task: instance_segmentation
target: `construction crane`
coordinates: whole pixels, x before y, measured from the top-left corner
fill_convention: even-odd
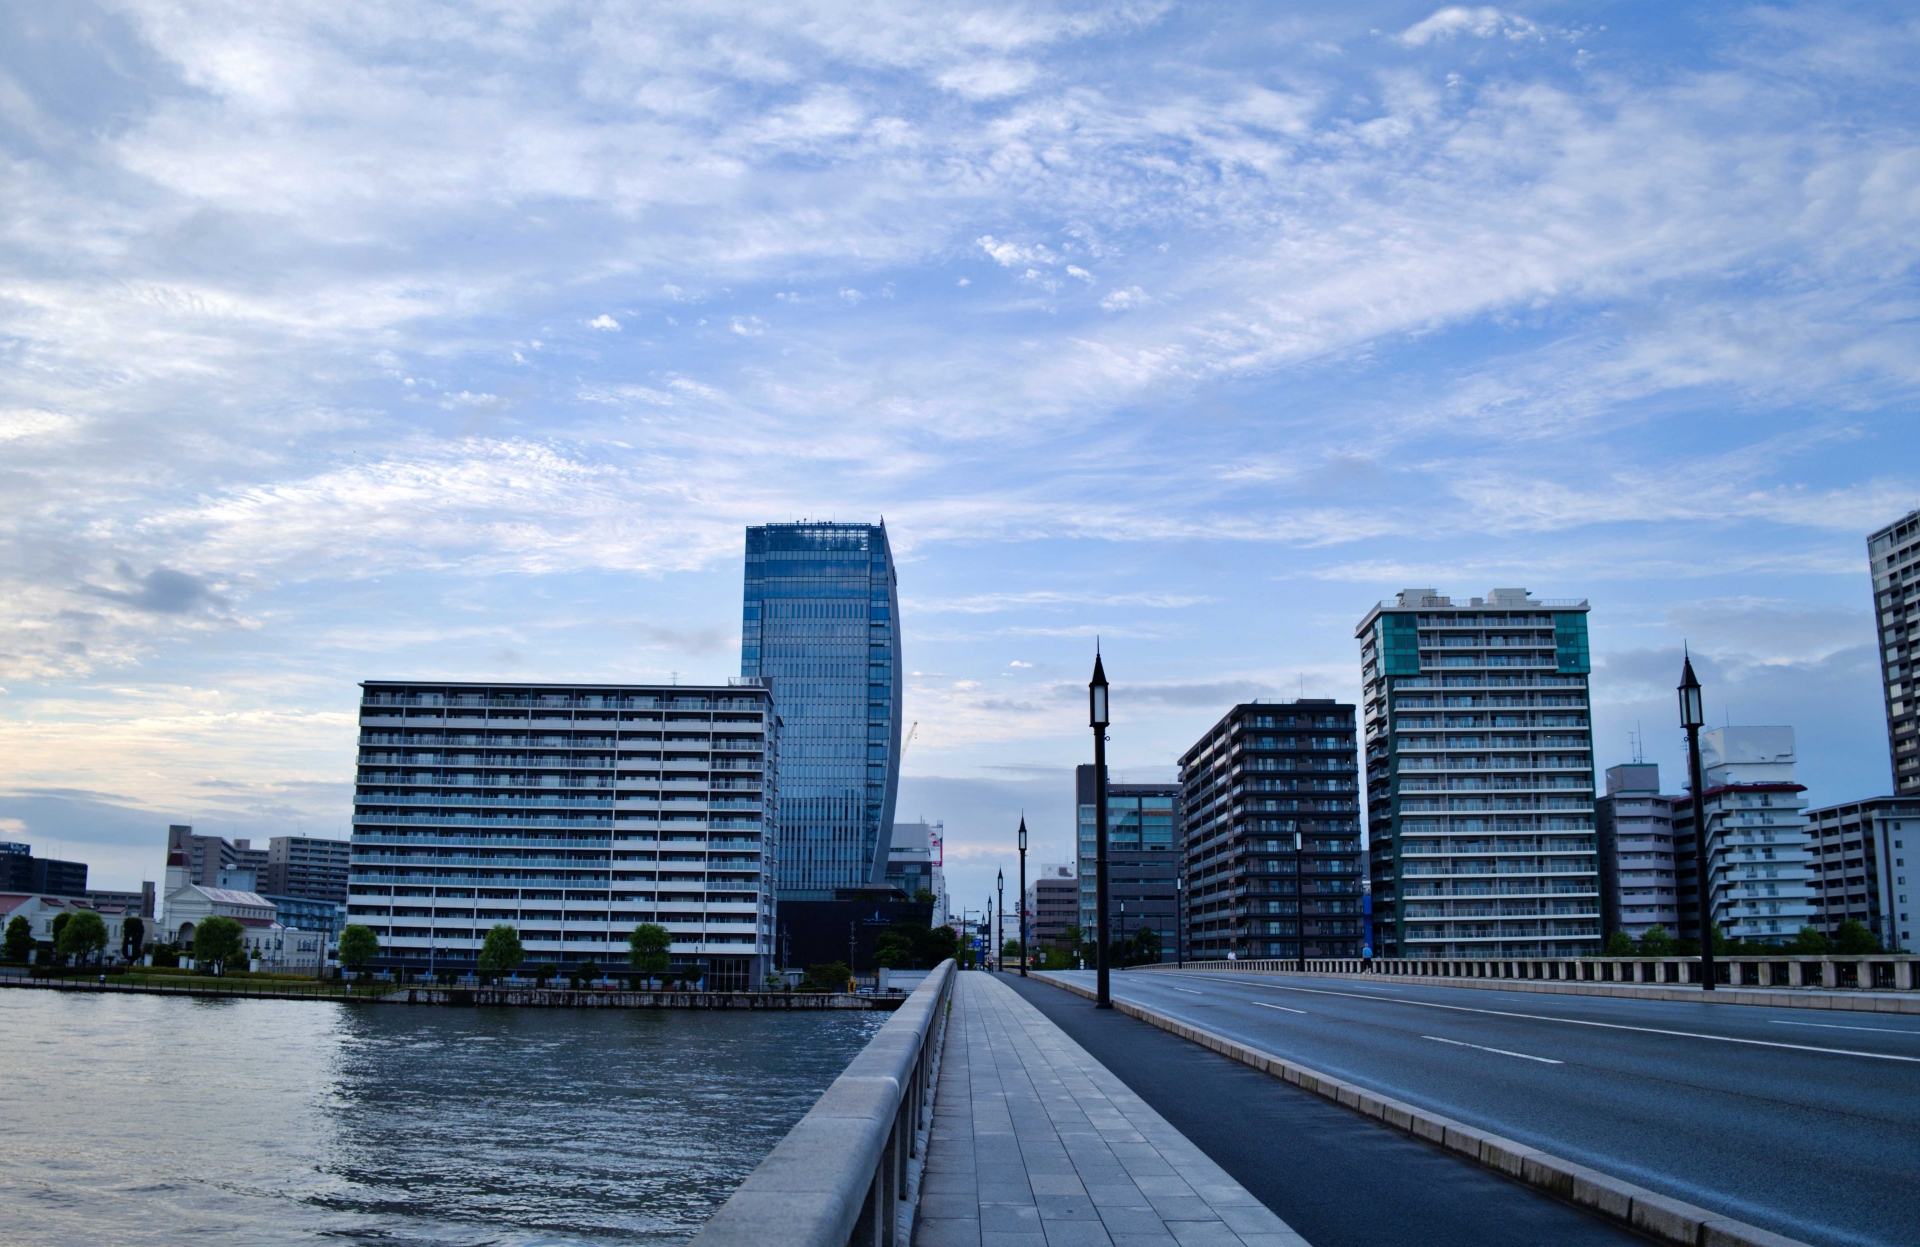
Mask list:
[[[918,724],[916,719],[912,724],[908,733],[903,741],[900,753],[900,759],[903,760],[908,747],[911,743],[917,731]]]

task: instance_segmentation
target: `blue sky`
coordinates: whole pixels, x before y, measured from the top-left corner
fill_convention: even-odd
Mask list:
[[[1671,689],[1684,639],[1698,656],[1714,719],[1795,725],[1813,800],[1848,800],[1889,787],[1863,535],[1920,503],[1915,257],[1920,256],[1920,25],[1906,5],[963,4],[82,4],[11,7],[0,73],[0,829],[126,886],[157,873],[164,824],[182,820],[237,836],[346,831],[356,682],[369,677],[715,680],[737,671],[742,527],[771,519],[886,517],[899,553],[913,742],[900,812],[946,820],[955,894],[978,904],[1025,808],[1039,861],[1070,859],[1070,769],[1087,751],[1082,688],[1098,634],[1116,687],[1113,762],[1125,778],[1156,778],[1235,699],[1357,694],[1355,624],[1371,603],[1409,585],[1469,596],[1499,585],[1592,600],[1599,764],[1626,760],[1633,729],[1677,780]]]

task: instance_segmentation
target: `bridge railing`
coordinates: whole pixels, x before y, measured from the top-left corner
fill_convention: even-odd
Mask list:
[[[922,1159],[924,1114],[931,1101],[933,1058],[953,988],[955,965],[950,959],[930,974],[771,1153],[695,1236],[694,1247],[759,1247],[774,1243],[805,1247],[907,1247],[901,1228],[901,1201],[909,1195],[911,1162]]]
[[[1699,982],[1697,958],[1670,956],[1665,957],[1424,959],[1375,958],[1370,966],[1360,959],[1251,959],[1184,962],[1189,969],[1354,974],[1365,972],[1392,977],[1511,979],[1652,985],[1695,985]],[[1920,957],[1909,954],[1826,955],[1816,956],[1785,954],[1774,956],[1717,956],[1718,984],[1737,987],[1850,989],[1892,991],[1920,989]],[[1159,963],[1134,969],[1167,970],[1179,968],[1173,963]]]

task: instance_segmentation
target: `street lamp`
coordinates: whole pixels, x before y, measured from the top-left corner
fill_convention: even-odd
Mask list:
[[[1699,974],[1704,991],[1714,991],[1717,972],[1713,953],[1707,835],[1708,820],[1705,806],[1699,743],[1699,731],[1704,721],[1701,687],[1692,667],[1689,654],[1684,657],[1681,683],[1677,688],[1681,724],[1687,733],[1695,831],[1696,885],[1699,946]]]
[[[986,956],[993,937],[994,915],[993,899],[990,895],[985,906],[981,935],[981,969],[986,970],[992,969],[991,964]]]
[[[1026,878],[1025,859],[1027,848],[1028,834],[1022,814],[1018,829],[1017,838],[1019,858],[1019,896],[1020,904],[1019,939],[1020,977],[1028,977],[1028,923],[1029,917],[1026,905]]]
[[[999,928],[996,933],[996,969],[1004,972],[1004,876],[1002,870],[996,869],[996,884],[1000,919]]]
[[[1107,780],[1105,758],[1106,729],[1110,722],[1108,699],[1109,688],[1097,646],[1096,660],[1089,686],[1090,724],[1093,730],[1094,752],[1096,820],[1096,935],[1097,981],[1096,1009],[1111,1009],[1109,982],[1110,968],[1108,914],[1108,833]]]
[[[1184,913],[1183,897],[1184,879],[1177,874],[1174,881],[1175,895],[1174,900],[1174,926],[1176,938],[1176,960],[1177,968],[1183,969],[1184,963],[1183,941]]]

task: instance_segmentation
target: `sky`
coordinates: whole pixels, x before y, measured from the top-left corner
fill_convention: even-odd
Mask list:
[[[984,903],[1024,810],[1037,863],[1072,860],[1072,767],[1090,754],[1083,693],[1097,636],[1113,683],[1115,778],[1171,780],[1179,753],[1238,700],[1358,696],[1357,623],[1373,603],[1411,586],[1467,597],[1501,586],[1592,602],[1597,765],[1647,756],[1679,787],[1673,684],[1690,645],[1714,721],[1793,725],[1814,803],[1884,794],[1890,785],[1864,535],[1919,505],[1920,18],[1906,4],[960,3],[243,3],[67,1],[0,14],[0,835],[91,864],[96,887],[159,877],[167,823],[249,838],[349,831],[356,683],[369,678],[718,681],[737,673],[744,526],[773,520],[886,520],[899,564],[910,723],[899,816],[945,821],[954,904]]]

